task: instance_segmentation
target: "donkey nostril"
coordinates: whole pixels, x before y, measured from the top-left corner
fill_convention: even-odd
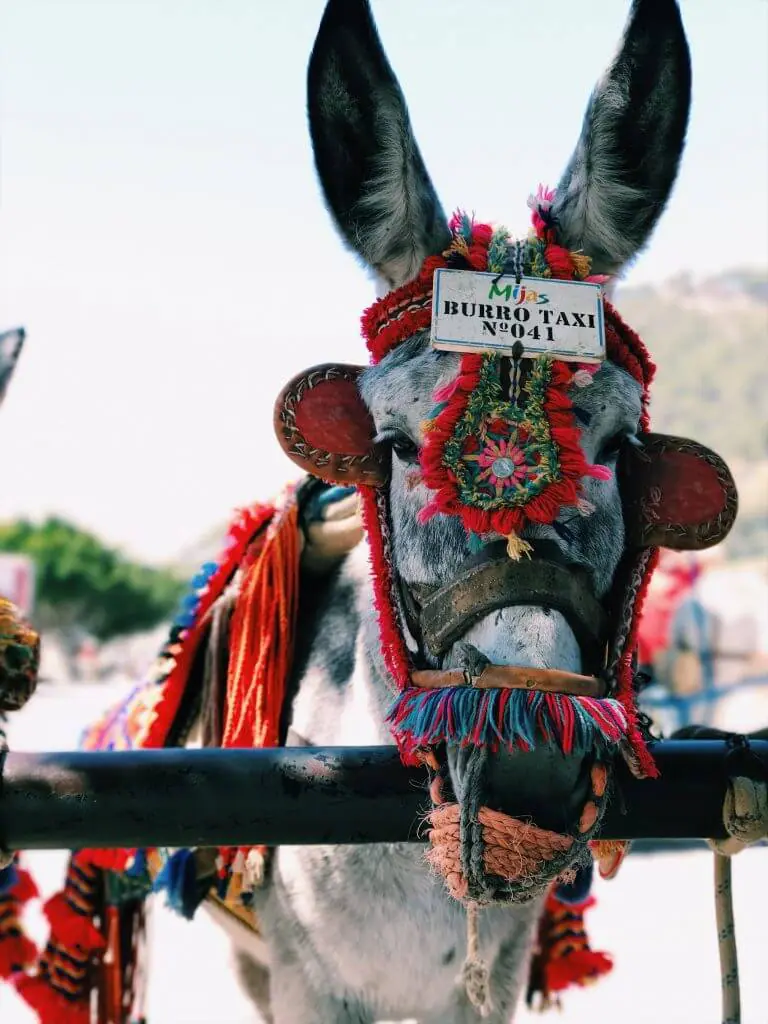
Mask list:
[[[548,606],[544,605],[540,607],[543,614],[547,616],[551,616],[552,612],[552,609]]]

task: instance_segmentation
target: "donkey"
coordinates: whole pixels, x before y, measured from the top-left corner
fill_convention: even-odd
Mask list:
[[[364,1024],[410,1017],[422,1024],[468,1024],[480,1018],[456,978],[467,944],[465,912],[431,873],[419,848],[409,845],[278,848],[254,906],[268,949],[269,986],[254,982],[260,968],[247,954],[240,954],[241,975],[262,1015],[276,1024]],[[413,281],[426,258],[442,252],[451,241],[447,221],[420,154],[400,87],[381,45],[367,0],[328,0],[308,68],[308,112],[313,151],[322,192],[340,236],[376,277],[379,295]],[[576,148],[557,189],[550,213],[561,245],[591,258],[594,273],[616,278],[646,243],[670,196],[683,150],[690,105],[689,49],[676,0],[634,0],[619,50],[591,97]],[[391,744],[386,716],[392,695],[381,650],[366,545],[361,543],[329,572],[303,581],[288,744],[309,746]],[[434,392],[458,373],[458,355],[431,350],[425,331],[419,331],[362,375],[358,386],[375,425],[377,446],[391,460],[388,487],[394,574],[409,592],[451,582],[470,555],[466,533],[458,519],[446,514],[420,521],[431,494],[419,475],[419,454]],[[545,602],[497,608],[471,624],[433,666],[467,668],[474,658],[497,665],[582,672],[582,649],[568,617]],[[568,526],[528,526],[523,536],[533,543],[545,542],[569,571],[585,571],[598,602],[609,595],[625,542],[622,500],[614,473],[582,483],[593,513],[586,517],[563,513]],[[490,972],[490,1024],[507,1024],[515,1012],[533,946],[543,895],[488,907],[480,918],[479,943]],[[611,470],[640,429],[642,388],[626,371],[606,360],[579,398],[584,424],[581,440],[587,460]],[[524,754],[494,753],[492,767],[531,801],[572,816],[581,805],[581,758],[539,750]],[[458,793],[466,783],[467,762],[456,749],[448,749],[450,781]],[[408,649],[419,651],[418,621],[402,616]]]

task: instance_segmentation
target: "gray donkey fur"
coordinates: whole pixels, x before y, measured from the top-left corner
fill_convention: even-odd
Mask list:
[[[278,1024],[364,1024],[408,1018],[422,1024],[467,1024],[480,1020],[457,980],[466,951],[466,914],[427,867],[419,845],[278,848],[255,906],[268,951],[269,980],[247,954],[240,953],[240,976],[266,1019]],[[425,257],[443,250],[449,237],[445,218],[415,142],[403,96],[383,51],[366,0],[329,0],[308,68],[309,121],[318,175],[331,214],[343,239],[389,289],[414,277]],[[672,189],[683,148],[690,100],[690,57],[675,0],[635,0],[618,54],[592,95],[577,148],[562,180],[555,205],[562,242],[595,258],[594,270],[617,274],[648,239]],[[315,745],[366,745],[392,742],[384,718],[392,693],[380,652],[366,546],[362,545],[322,579],[304,574],[291,722],[295,741]],[[457,373],[458,356],[431,351],[424,337],[417,335],[364,374],[362,388],[380,439],[392,445],[391,502],[396,570],[407,583],[446,583],[468,553],[462,525],[452,517],[438,516],[422,527],[415,517],[429,496],[418,475],[417,450],[435,387]],[[514,607],[495,612],[472,627],[463,638],[495,663],[580,670],[580,647],[562,615],[544,607]],[[491,968],[492,1024],[507,1024],[513,1016],[526,974],[541,903],[489,907],[480,916],[481,954]],[[585,488],[597,511],[587,517],[566,510],[567,540],[546,526],[536,530],[563,547],[570,562],[589,568],[597,595],[607,594],[623,547],[622,509],[616,483],[589,479]],[[584,445],[589,460],[614,466],[622,442],[636,434],[640,412],[640,388],[623,370],[606,363],[576,398],[585,420]],[[576,813],[578,764],[541,750],[527,755],[501,755],[520,787],[537,787],[546,799]],[[450,765],[457,790],[461,784],[461,769],[455,756]],[[458,644],[443,664],[458,663],[462,648]]]

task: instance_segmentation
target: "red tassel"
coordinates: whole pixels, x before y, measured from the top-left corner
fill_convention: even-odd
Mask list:
[[[531,964],[529,984],[526,999],[527,1004],[530,1008],[538,995],[540,1010],[559,1005],[558,993],[571,986],[584,986],[592,983],[612,969],[613,963],[609,954],[591,950],[584,926],[584,912],[595,904],[594,898],[590,897],[580,904],[575,905],[563,903],[550,891],[539,924],[537,948]]]
[[[6,978],[34,964],[38,955],[38,949],[34,942],[25,935],[19,917],[20,907],[38,895],[37,887],[28,872],[16,867],[16,882],[10,890],[0,895],[0,978]]]
[[[607,954],[589,949],[573,950],[563,957],[548,964],[545,969],[546,990],[550,993],[561,991],[572,985],[584,986],[591,983],[610,971],[613,965],[612,959]]]
[[[121,914],[120,907],[108,904],[105,908],[105,919],[108,953],[103,959],[100,992],[100,1001],[107,1021],[122,1024],[124,1017],[123,1009],[124,955],[121,940]]]
[[[21,998],[38,1014],[39,1024],[90,1024],[91,1019],[90,1000],[90,986],[88,976],[89,960],[69,958],[49,944],[41,964],[40,973],[34,976],[22,975],[15,982],[15,987]]]
[[[97,910],[99,886],[99,870],[89,864],[83,855],[79,853],[71,857],[63,890],[50,898],[43,907],[51,928],[48,944],[39,959],[36,974],[19,976],[15,983],[20,996],[38,1013],[40,1024],[90,1024],[91,964],[95,955],[101,955],[106,942],[92,921]]]
[[[85,952],[98,951],[103,950],[105,943],[104,938],[93,924],[91,918],[73,906],[69,894],[66,890],[52,896],[44,905],[44,910],[51,927],[51,936],[68,949],[76,947]]]
[[[8,895],[12,895],[19,904],[25,904],[31,900],[39,897],[39,890],[34,880],[28,871],[17,866],[16,869],[16,875],[17,881]]]
[[[78,856],[79,862],[88,864],[103,871],[111,871],[119,874],[124,872],[130,864],[136,853],[136,849],[84,849],[79,851]]]
[[[30,967],[36,962],[39,951],[35,943],[24,934],[18,924],[11,926],[5,931],[5,922],[0,919],[0,978],[10,978],[15,974]],[[0,903],[0,917],[3,913],[2,907]]]
[[[378,618],[382,654],[387,668],[399,690],[404,690],[410,683],[410,657],[400,629],[393,600],[393,584],[388,537],[385,532],[388,528],[384,499],[378,489],[365,485],[359,485],[363,524],[369,541],[371,556],[371,573],[374,592],[374,603]]]

